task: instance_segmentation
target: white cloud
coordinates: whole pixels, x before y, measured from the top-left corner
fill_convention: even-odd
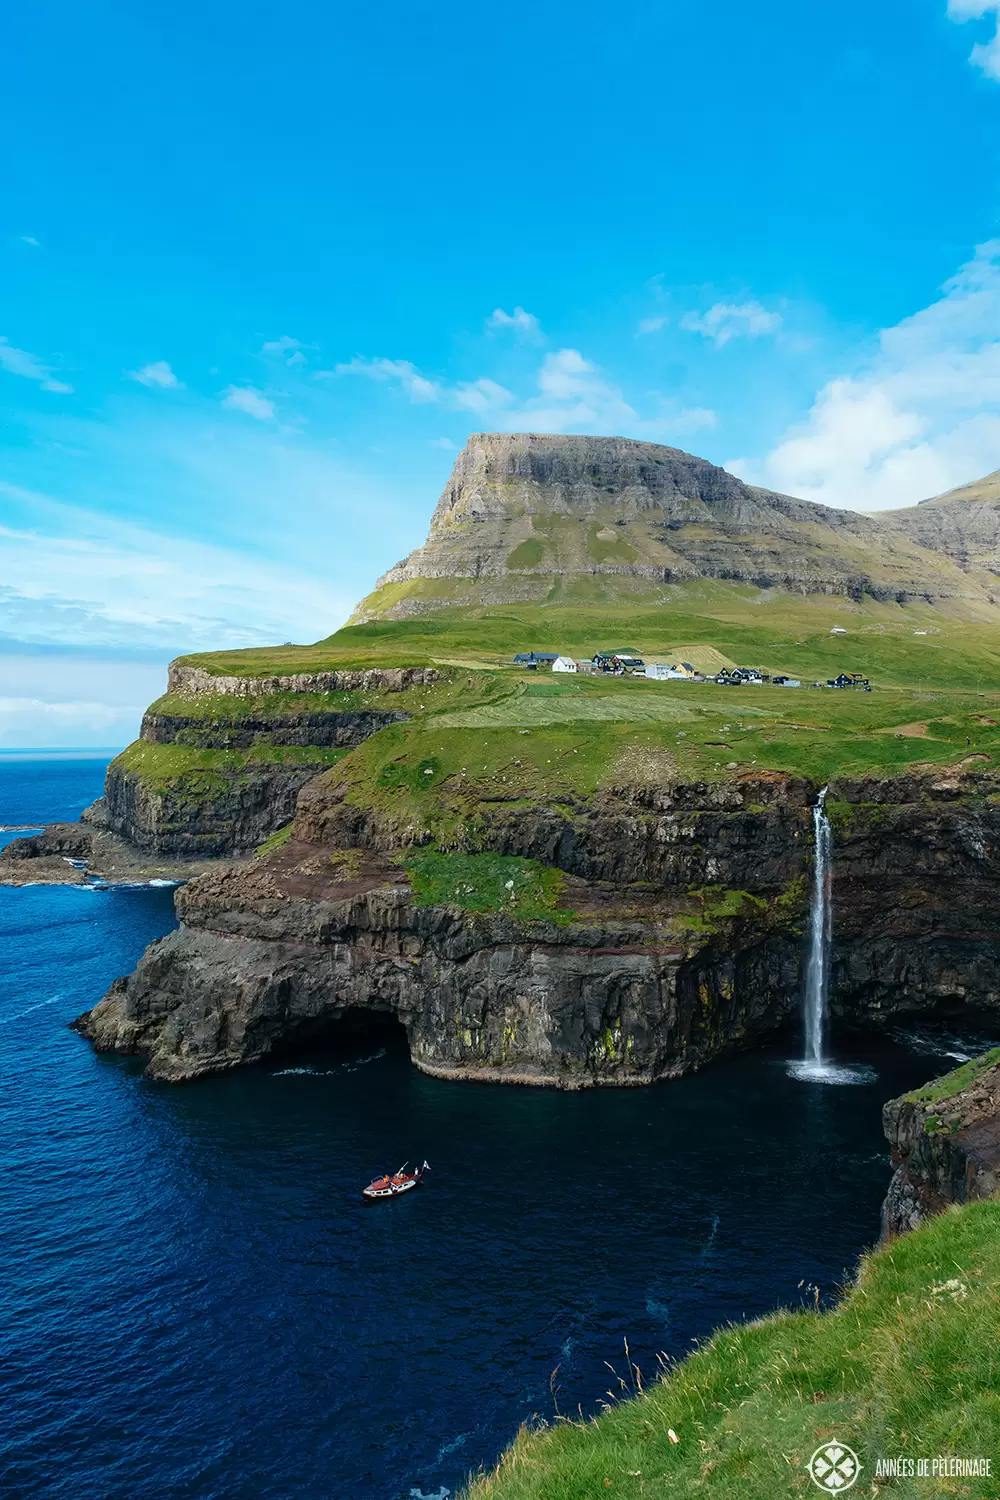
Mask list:
[[[778,331],[782,320],[780,314],[769,311],[757,300],[739,304],[718,302],[702,314],[690,312],[681,317],[680,325],[684,330],[698,333],[714,342],[717,349],[734,339],[740,337],[755,338]]]
[[[499,424],[507,431],[530,430],[549,432],[579,431],[607,435],[619,435],[661,441],[716,425],[715,413],[705,409],[684,410],[656,396],[658,411],[654,416],[643,418],[596,366],[584,358],[579,351],[568,348],[547,354],[537,374],[538,394],[513,409],[504,409],[499,416]]]
[[[660,315],[651,317],[641,320],[636,331],[640,335],[646,335],[657,332],[665,326],[668,322],[668,317]]]
[[[67,394],[72,393],[73,387],[53,378],[50,368],[43,364],[34,355],[11,345],[6,337],[0,335],[0,367],[9,373],[39,382],[43,390],[54,393]]]
[[[291,366],[308,363],[300,341],[284,334],[278,339],[264,342],[261,351],[263,355],[283,359],[286,365]]]
[[[151,363],[135,371],[127,372],[130,379],[150,388],[173,389],[182,388],[182,384],[176,376],[168,362],[162,360]]]
[[[988,42],[975,44],[970,55],[970,61],[995,80],[1000,81],[1000,0],[949,0],[947,13],[950,19],[959,23],[971,20],[978,20],[989,16],[993,18],[995,27],[994,35]]]
[[[487,329],[511,331],[530,342],[540,342],[542,337],[540,324],[537,318],[520,306],[516,306],[512,315],[498,306],[486,322]]]
[[[656,414],[643,418],[624,398],[621,391],[575,349],[564,349],[546,354],[536,373],[538,394],[524,399],[487,377],[451,385],[429,379],[407,360],[357,358],[319,375],[327,378],[351,374],[386,383],[397,383],[416,403],[432,403],[471,413],[502,431],[530,430],[556,432],[584,431],[633,436],[658,441],[717,425],[716,413],[705,408],[685,409],[653,392]]]
[[[480,378],[474,382],[459,384],[448,393],[452,402],[461,409],[481,414],[506,406],[515,399],[510,391],[488,378]]]
[[[227,409],[241,412],[259,421],[269,421],[274,419],[276,413],[274,403],[255,388],[230,385],[223,394],[222,405]]]
[[[40,248],[40,241],[35,237],[31,235],[20,235],[20,241],[35,248]]]
[[[446,437],[441,437],[429,440],[429,446],[449,451],[455,451],[456,445],[452,440]]]
[[[929,306],[879,334],[877,351],[856,369],[831,381],[819,392],[806,421],[788,432],[761,464],[744,461],[729,465],[756,482],[824,503],[858,509],[877,509],[909,504],[987,473],[1000,466],[1000,240],[983,244]]]
[[[332,372],[316,372],[320,377],[358,375],[383,383],[392,382],[399,384],[413,402],[422,404],[440,401],[444,390],[438,383],[428,379],[409,361],[384,358],[369,359],[358,357],[349,362],[338,364]]]

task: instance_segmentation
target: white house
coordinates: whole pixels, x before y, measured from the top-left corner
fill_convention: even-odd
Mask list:
[[[578,666],[576,660],[567,656],[561,655],[556,657],[552,664],[552,672],[578,673]]]
[[[693,675],[693,669],[682,663],[676,666],[659,663],[647,663],[645,667],[645,677],[657,680],[689,680]]]

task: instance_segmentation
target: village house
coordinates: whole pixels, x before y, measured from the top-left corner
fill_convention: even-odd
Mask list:
[[[576,660],[570,657],[563,655],[559,655],[553,660],[551,669],[553,672],[568,673],[577,673],[579,669]]]
[[[646,663],[645,668],[645,677],[655,680],[693,680],[696,674],[689,663],[679,663],[675,665],[669,665],[661,663]]]
[[[513,659],[515,665],[523,666],[536,671],[539,665],[548,666],[557,659],[557,653],[540,653],[532,651],[525,653],[517,653]]]

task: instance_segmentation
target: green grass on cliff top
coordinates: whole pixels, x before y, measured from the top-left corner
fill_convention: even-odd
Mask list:
[[[952,1210],[863,1259],[856,1283],[833,1311],[780,1312],[754,1323],[727,1328],[636,1398],[626,1399],[637,1380],[623,1351],[615,1387],[623,1399],[594,1421],[559,1421],[550,1410],[548,1429],[521,1432],[493,1474],[471,1484],[466,1500],[592,1500],[606,1494],[624,1500],[777,1500],[821,1494],[807,1474],[808,1459],[820,1445],[836,1439],[851,1446],[864,1466],[850,1497],[996,1497],[1000,1450],[1000,1203],[994,1199]],[[940,1454],[992,1458],[994,1474],[991,1478],[875,1478],[879,1458],[933,1458]]]
[[[472,777],[486,795],[506,795],[518,787],[526,798],[591,791],[615,778],[623,755],[655,755],[679,777],[718,779],[745,770],[772,768],[823,781],[835,775],[894,774],[916,764],[952,762],[979,755],[983,766],[1000,763],[1000,625],[916,603],[905,607],[824,596],[790,597],[718,582],[667,589],[661,602],[503,606],[492,609],[443,609],[414,619],[351,626],[312,647],[285,647],[188,657],[213,672],[261,673],[349,666],[438,663],[444,678],[434,688],[279,696],[252,704],[226,696],[160,700],[156,709],[226,723],[250,713],[399,708],[415,716],[405,730],[385,730],[347,757],[343,770],[359,803],[386,801],[382,772],[390,760],[417,770],[430,758],[436,766],[434,777],[412,781],[395,800],[394,817],[419,821],[436,800],[446,821],[461,817]],[[581,655],[626,643],[655,661],[702,655],[798,676],[805,683],[855,669],[872,678],[873,694],[767,687],[735,690],[700,684],[554,677],[550,672],[524,673],[511,664],[515,650],[562,649]]]
[[[467,703],[457,703],[453,683],[425,689],[425,711],[408,723],[388,727],[351,752],[331,774],[355,805],[376,809],[382,824],[395,826],[402,842],[426,834],[444,847],[467,845],[475,819],[488,819],[491,805],[528,809],[562,803],[570,808],[602,787],[683,780],[719,780],[743,773],[777,769],[822,783],[836,776],[890,775],[915,767],[966,760],[972,770],[1000,765],[1000,704],[974,695],[884,690],[862,695],[851,691],[761,688],[731,689],[706,684],[660,683],[637,679],[595,679],[495,672],[461,685]]]
[[[917,1103],[936,1103],[956,1095],[977,1081],[983,1074],[1000,1063],[1000,1046],[972,1059],[951,1072],[908,1094],[907,1099]]]
[[[659,590],[657,599],[585,599],[572,603],[504,605],[490,608],[442,608],[405,620],[381,620],[346,627],[318,644],[199,654],[183,659],[212,673],[246,675],[385,665],[451,664],[484,667],[508,665],[515,652],[536,649],[590,656],[597,650],[630,643],[651,659],[669,659],[684,646],[708,645],[730,660],[813,680],[857,669],[886,686],[952,689],[1000,688],[1000,609],[981,608],[977,618],[959,601],[938,609],[922,602],[903,606],[822,595],[792,596],[721,582],[702,581]],[[846,628],[847,636],[831,636],[832,627]]]

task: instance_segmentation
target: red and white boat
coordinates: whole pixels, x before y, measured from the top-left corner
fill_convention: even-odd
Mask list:
[[[363,1191],[363,1197],[368,1200],[388,1199],[407,1192],[419,1186],[426,1171],[430,1170],[428,1162],[425,1160],[420,1168],[413,1172],[407,1172],[405,1163],[395,1174],[383,1176],[372,1181]]]

